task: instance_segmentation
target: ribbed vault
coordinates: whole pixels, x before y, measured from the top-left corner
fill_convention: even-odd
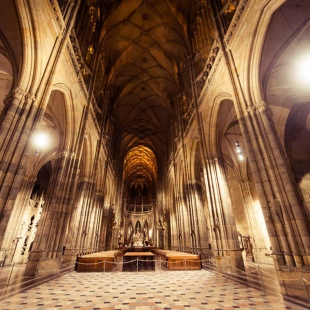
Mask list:
[[[146,147],[142,146],[134,147],[126,154],[124,162],[124,177],[125,183],[129,185],[130,188],[135,187],[139,185],[144,185],[148,188],[152,188],[156,179],[157,173],[157,166],[156,159],[154,154],[151,150]]]
[[[181,57],[189,50],[188,35],[188,22],[190,18],[191,0],[176,1],[158,0],[154,1],[146,0],[127,0],[125,1],[103,1],[101,5],[101,11],[106,13],[107,18],[104,20],[100,36],[102,50],[107,63],[107,88],[110,94],[109,103],[115,122],[116,131],[115,138],[118,148],[116,152],[120,161],[124,163],[124,174],[126,185],[130,187],[138,178],[150,185],[157,176],[157,164],[162,158],[162,150],[167,144],[170,120],[172,119],[171,108],[171,102],[179,92],[179,65]]]

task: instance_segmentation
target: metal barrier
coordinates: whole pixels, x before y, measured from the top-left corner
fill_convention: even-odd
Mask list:
[[[59,277],[61,275],[74,269],[74,265],[72,263],[66,264],[62,264],[59,272],[59,270],[54,274],[45,275],[41,276],[31,277],[22,276],[26,268],[26,264],[16,264],[13,262],[10,266],[6,266],[1,268],[0,281],[0,301],[8,297],[20,292],[20,290],[24,290],[35,286],[43,283],[53,278]],[[35,268],[40,262],[36,263],[32,263]]]

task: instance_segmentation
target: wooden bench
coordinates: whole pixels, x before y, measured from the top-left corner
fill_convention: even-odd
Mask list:
[[[112,271],[116,263],[120,260],[121,260],[122,254],[120,250],[110,250],[112,251],[107,251],[94,253],[86,255],[81,256],[77,258],[76,271],[79,272],[99,272]]]
[[[156,255],[156,259],[161,261],[162,262],[162,266],[166,267],[169,270],[200,270],[201,268],[201,263],[200,256],[196,254],[192,254],[184,252],[173,251],[167,250],[155,250],[154,253]]]

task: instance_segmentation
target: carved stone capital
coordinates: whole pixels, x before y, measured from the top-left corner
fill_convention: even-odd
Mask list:
[[[247,112],[252,115],[255,113],[255,107],[254,106],[250,106],[248,107],[247,108]]]
[[[254,105],[257,110],[257,111],[261,112],[262,111],[266,111],[268,107],[266,103],[263,101],[261,101],[259,102]]]
[[[30,93],[28,93],[25,97],[25,98],[27,102],[27,104],[32,104],[35,100],[36,98],[34,94]]]
[[[61,150],[57,152],[58,157],[60,158],[61,157],[65,157],[69,156],[70,152],[67,150]]]
[[[10,93],[6,95],[3,101],[4,105],[5,105],[9,104],[12,99],[12,94]]]
[[[247,108],[247,112],[250,114],[258,113],[265,112],[269,115],[271,115],[271,111],[266,102],[262,101],[259,101],[259,102]]]
[[[79,183],[91,183],[93,182],[93,178],[92,178],[89,176],[81,176],[79,179]]]
[[[191,181],[190,179],[188,183],[191,185],[199,185],[200,186],[201,185],[201,181],[200,181],[196,179],[191,179]]]
[[[18,87],[16,87],[16,88],[12,90],[12,97],[16,98],[20,100],[24,98],[26,95],[25,91],[22,89]]]

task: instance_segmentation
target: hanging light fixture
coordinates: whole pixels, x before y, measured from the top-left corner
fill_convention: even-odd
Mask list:
[[[240,146],[237,136],[242,136],[242,134],[238,132],[237,132],[236,128],[239,124],[237,117],[233,115],[233,107],[230,107],[229,112],[230,118],[230,122],[229,126],[230,134],[234,136],[236,140],[235,145],[235,151],[237,154],[237,160],[241,162],[245,161],[243,160],[245,159]],[[230,143],[232,142],[231,140]]]
[[[238,158],[242,163],[244,160],[244,156],[243,156],[241,148],[239,143],[237,139],[236,144],[236,150],[238,157]]]
[[[37,156],[39,155],[40,150],[44,149],[49,143],[49,138],[48,134],[44,131],[39,131],[35,133],[32,138],[33,139],[33,143],[36,149],[35,150],[34,155]]]
[[[299,59],[298,58],[298,62],[296,65],[296,73],[298,81],[304,85],[309,85],[310,83],[310,54],[306,55],[305,55]]]

